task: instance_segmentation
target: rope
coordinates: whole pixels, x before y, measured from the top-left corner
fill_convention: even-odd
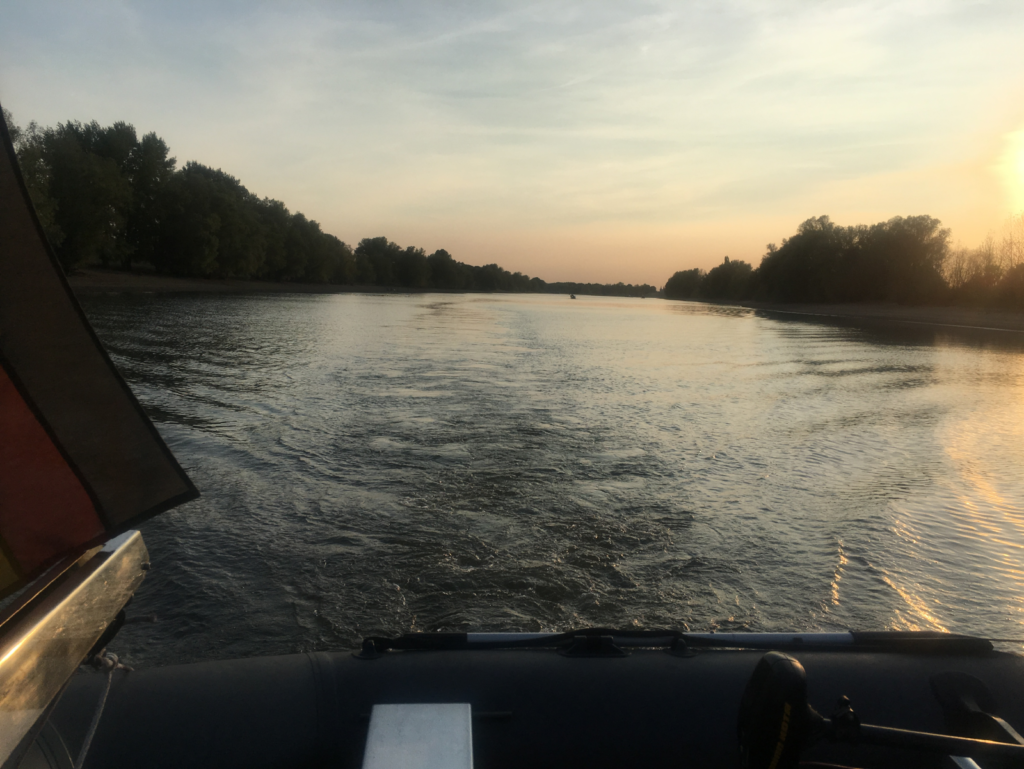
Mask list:
[[[121,664],[114,653],[104,652],[94,657],[90,662],[95,668],[107,670],[107,679],[102,694],[95,711],[88,731],[83,742],[76,761],[73,769],[82,769],[87,754],[98,727],[112,683],[114,671],[118,669],[132,671],[131,667]]]

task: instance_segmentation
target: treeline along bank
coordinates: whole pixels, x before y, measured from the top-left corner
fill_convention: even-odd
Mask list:
[[[364,238],[354,249],[301,213],[291,213],[282,201],[256,196],[231,175],[197,162],[187,162],[179,169],[165,141],[152,132],[139,137],[133,125],[120,121],[109,126],[72,121],[45,128],[33,123],[19,130],[5,109],[4,114],[33,203],[46,234],[67,272],[89,264],[125,270],[142,269],[175,276],[247,279],[447,290],[579,293],[627,296],[652,295],[658,290],[651,285],[551,283],[491,264],[479,266],[458,262],[443,248],[429,254],[414,246],[402,247],[384,237]]]
[[[824,216],[808,219],[780,247],[770,243],[758,267],[726,257],[721,265],[707,271],[695,268],[675,273],[665,285],[667,299],[749,300],[788,303],[893,302],[903,304],[951,304],[1024,310],[1024,213],[1009,219],[1000,238],[991,235],[977,249],[950,245],[950,231],[930,216],[897,217],[869,226],[842,226]]]

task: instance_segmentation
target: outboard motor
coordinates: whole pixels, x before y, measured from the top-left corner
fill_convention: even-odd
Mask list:
[[[864,724],[860,722],[847,697],[840,697],[831,718],[824,718],[808,704],[806,672],[798,660],[779,652],[769,652],[762,657],[747,684],[740,705],[738,723],[740,766],[744,769],[794,769],[799,764],[801,749],[822,738],[841,743],[858,743],[926,752],[939,755],[1002,760],[1013,766],[1024,766],[1024,745],[1017,742],[1018,735],[1007,725],[997,734],[998,740],[976,739]],[[932,684],[939,690],[947,681],[943,679]],[[988,715],[990,721],[1005,723]]]
[[[779,652],[769,652],[762,657],[747,684],[741,701],[738,722],[738,735],[740,750],[740,766],[744,769],[791,769],[798,764],[800,751],[806,740],[812,710],[807,703],[806,672],[798,660]]]

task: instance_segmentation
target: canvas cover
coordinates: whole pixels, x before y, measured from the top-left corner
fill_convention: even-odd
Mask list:
[[[161,512],[199,495],[114,367],[79,306],[40,227],[22,177],[6,124],[0,119],[3,147],[0,153],[0,596],[8,595],[64,556],[74,555]]]

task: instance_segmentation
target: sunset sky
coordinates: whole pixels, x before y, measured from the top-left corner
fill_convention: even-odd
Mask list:
[[[491,262],[549,280],[649,282],[660,286],[677,269],[714,266],[724,255],[758,264],[768,242],[780,242],[805,219],[826,213],[841,224],[873,223],[896,215],[931,214],[953,230],[953,239],[973,246],[1024,207],[1024,2],[820,2],[809,0],[706,2],[289,2],[8,2],[0,5],[0,100],[19,124],[124,120],[166,139],[180,165],[191,159],[226,170],[258,195],[280,199],[353,246],[363,237],[385,235],[400,244],[445,249],[472,265]]]

